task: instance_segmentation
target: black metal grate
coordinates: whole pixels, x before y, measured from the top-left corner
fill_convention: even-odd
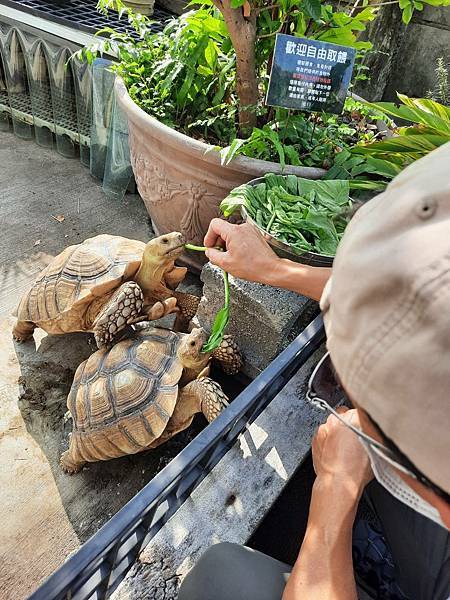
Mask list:
[[[9,105],[8,92],[5,90],[0,90],[0,106],[7,106]]]
[[[269,366],[227,408],[218,418],[207,427],[160,472],[127,504],[86,543],[31,596],[28,600],[86,600],[91,599],[102,600],[110,596],[120,583],[144,546],[149,542],[223,456],[243,431],[262,411],[325,340],[322,317],[318,316]]]
[[[120,32],[131,31],[125,19],[119,19],[117,14],[111,10],[107,18],[96,11],[96,0],[1,0],[1,3],[43,18],[89,33],[94,33],[104,27],[111,27]],[[175,15],[166,10],[155,6],[154,13],[150,18],[154,21],[152,29],[156,31],[161,31],[168,20]]]
[[[37,84],[33,85],[33,89],[31,98],[32,112],[33,116],[37,119],[52,124],[54,119],[53,115],[51,89],[48,81],[42,81]]]

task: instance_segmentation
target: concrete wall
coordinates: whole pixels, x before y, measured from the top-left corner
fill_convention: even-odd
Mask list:
[[[417,97],[424,97],[428,90],[435,88],[437,82],[435,72],[437,58],[442,57],[450,65],[450,7],[438,7],[426,6],[422,12],[415,12],[412,21],[406,27],[401,20],[401,13],[397,5],[389,5],[382,10],[378,18],[371,26],[368,35],[378,52],[371,55],[367,61],[369,68],[370,81],[359,85],[357,89],[360,94],[371,100],[396,100],[396,91]]]

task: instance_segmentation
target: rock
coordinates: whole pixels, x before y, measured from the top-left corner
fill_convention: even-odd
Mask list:
[[[295,336],[300,333],[319,311],[318,304],[298,294],[269,286],[253,283],[230,277],[231,317],[227,332],[233,336],[239,345],[245,359],[244,372],[254,379]],[[215,316],[222,306],[224,296],[221,270],[208,263],[202,270],[201,278],[204,283],[203,295],[193,325],[204,327],[208,332]]]

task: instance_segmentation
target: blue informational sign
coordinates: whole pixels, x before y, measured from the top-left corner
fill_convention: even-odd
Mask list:
[[[282,34],[277,34],[266,104],[276,106],[313,112],[325,112],[341,114],[351,79],[356,52],[354,48]]]

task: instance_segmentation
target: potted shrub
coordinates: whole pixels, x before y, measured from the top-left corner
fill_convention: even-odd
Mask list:
[[[280,31],[358,48],[357,77],[364,77],[363,54],[372,47],[370,43],[358,41],[358,36],[375,17],[379,6],[372,7],[340,9],[316,0],[282,0],[273,3],[256,0],[206,0],[196,9],[169,23],[162,33],[152,33],[145,18],[126,10],[118,0],[99,0],[103,11],[113,6],[126,13],[138,36],[117,34],[109,29],[110,37],[99,46],[116,53],[118,60],[112,68],[119,76],[116,83],[117,99],[128,116],[131,159],[136,181],[157,233],[180,229],[191,242],[200,243],[211,217],[217,216],[219,203],[233,187],[269,172],[291,174],[313,179],[323,177],[334,161],[335,154],[363,139],[370,140],[378,135],[374,122],[380,115],[349,98],[343,116],[294,112],[263,106],[276,33]],[[95,54],[91,48],[84,53],[91,60]]]

